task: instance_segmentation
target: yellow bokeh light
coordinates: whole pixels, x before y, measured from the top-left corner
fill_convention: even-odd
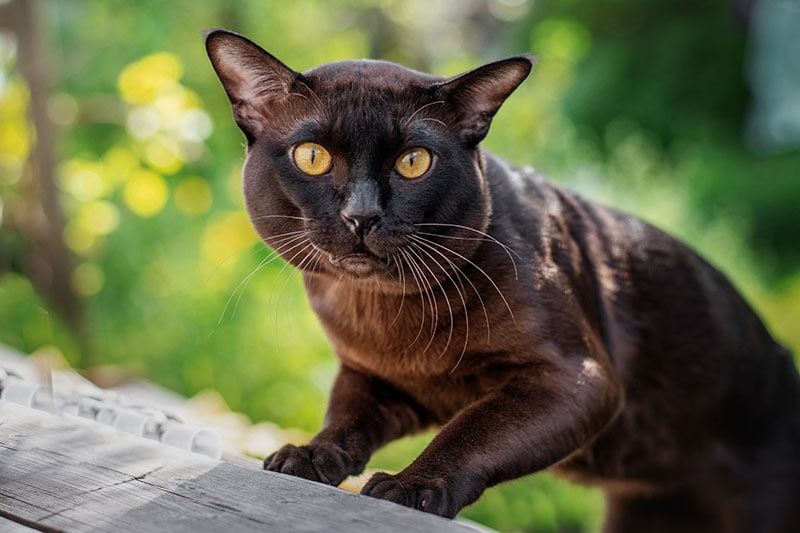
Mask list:
[[[30,94],[27,85],[22,76],[15,75],[7,79],[3,85],[0,94],[0,105],[5,113],[9,116],[13,115],[20,116],[25,116],[27,111],[30,100]]]
[[[183,87],[184,91],[183,97],[184,99],[185,108],[190,109],[197,109],[202,108],[202,102],[199,96],[195,92],[190,89]]]
[[[202,241],[202,251],[205,258],[214,265],[218,265],[236,252],[257,241],[258,237],[252,227],[246,214],[241,212],[234,212],[223,215],[212,222],[207,228]]]
[[[29,101],[28,89],[21,77],[14,76],[5,83],[0,94],[0,143],[0,168],[14,169],[14,172],[0,172],[0,183],[14,183],[19,177],[17,171],[21,169],[28,155],[31,148],[33,132],[28,122],[27,109]]]
[[[211,207],[213,200],[213,194],[210,186],[204,179],[197,177],[190,177],[180,182],[176,188],[174,194],[175,203],[178,209],[184,213],[190,215],[197,215],[205,213]]]
[[[176,141],[163,135],[145,142],[144,151],[144,158],[148,164],[158,171],[164,174],[173,174],[182,168],[183,164],[182,156],[180,147]]]
[[[78,221],[70,221],[66,226],[63,233],[63,239],[67,246],[73,251],[78,254],[86,256],[95,248],[100,239],[95,235],[86,231]]]
[[[103,179],[104,166],[99,162],[75,159],[66,162],[61,166],[59,174],[62,187],[70,194],[77,199],[84,202],[89,202],[101,197],[107,192],[108,188]]]
[[[136,214],[142,217],[148,217],[153,216],[160,212],[166,203],[169,194],[168,187],[162,176],[152,171],[139,169],[141,170],[134,171],[124,186],[123,195],[124,200],[129,209]]]
[[[75,268],[72,275],[72,282],[73,286],[78,293],[84,296],[90,296],[99,292],[103,287],[105,279],[102,269],[97,265],[93,263],[83,263]]]
[[[94,235],[106,235],[115,230],[118,226],[120,217],[119,212],[116,206],[108,202],[99,201],[87,204],[82,207],[78,218],[80,226],[88,233]]]
[[[31,146],[31,142],[27,119],[21,116],[4,116],[2,121],[0,121],[0,157],[7,157],[12,158],[18,161],[23,161],[28,155]],[[2,112],[2,107],[0,107],[0,112]]]
[[[178,83],[165,83],[161,88],[158,96],[151,105],[157,112],[160,118],[161,123],[167,125],[174,124],[179,120],[181,115],[188,106],[188,90]]]
[[[105,174],[109,180],[115,183],[121,183],[127,180],[132,173],[139,168],[139,159],[133,152],[126,148],[119,146],[114,146],[107,151],[103,158],[107,170]]]
[[[118,87],[123,99],[130,103],[137,104],[146,104],[154,102],[164,88],[174,84],[181,77],[183,69],[180,60],[176,55],[166,52],[159,52],[145,57],[126,66],[118,77]]]

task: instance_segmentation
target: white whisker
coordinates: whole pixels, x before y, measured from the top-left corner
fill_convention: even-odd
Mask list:
[[[308,222],[312,221],[312,219],[305,217],[287,215],[275,214],[267,214],[263,215],[259,215],[251,218],[253,222],[265,219],[272,218],[283,218],[293,220],[299,220],[304,222]]]
[[[391,258],[394,263],[395,264],[400,276],[402,284],[401,300],[396,314],[394,318],[387,329],[391,329],[401,315],[401,311],[402,311],[406,294],[406,284],[405,271],[401,260],[396,256],[392,256]]]
[[[514,314],[508,301],[500,289],[491,276],[483,269],[474,262],[461,254],[441,244],[428,239],[426,239],[426,242],[454,255],[467,263],[471,265],[489,281],[502,300],[511,317],[513,322],[516,323]]]
[[[412,258],[408,254],[406,250],[400,250],[399,252],[402,258],[405,259],[416,285],[417,285],[420,296],[420,304],[421,314],[420,327],[415,337],[406,349],[407,350],[411,348],[419,339],[424,329],[425,317],[425,300],[424,296],[425,292],[419,279],[416,266]]]
[[[449,311],[450,319],[450,323],[448,337],[445,346],[439,355],[439,359],[445,354],[452,340],[455,324],[454,313],[447,294],[442,284],[439,282],[438,286],[442,293]],[[469,319],[465,299],[460,289],[454,282],[454,286],[462,303],[465,313],[465,320],[466,326],[464,351],[466,348],[466,341],[469,335]],[[448,279],[454,281],[444,266],[435,259],[429,252],[422,248],[419,244],[413,243],[414,248],[428,256],[433,263],[441,269]],[[429,267],[430,275],[435,276]]]
[[[490,343],[490,319],[483,299],[478,289],[469,277],[464,273],[462,269],[435,247],[436,243],[431,242],[426,239],[416,236],[413,239],[421,246],[425,246],[425,247],[441,256],[450,266],[459,277],[459,281],[462,276],[472,288],[478,299],[482,309],[485,319],[487,334],[487,344]],[[465,299],[461,294],[463,303]],[[447,249],[442,245],[437,245],[439,246]],[[464,304],[466,314],[466,304]]]
[[[303,246],[290,257],[289,257],[279,272],[276,278],[280,278],[289,265],[294,265],[294,260],[303,253],[307,254],[298,263],[296,267],[288,270],[288,274],[285,278],[279,290],[278,300],[276,304],[276,309],[281,307],[281,299],[285,293],[286,286],[299,272],[303,271],[302,266],[304,262],[315,249],[310,241],[306,239],[306,242],[302,242],[291,249],[291,251],[302,245]],[[281,253],[285,255],[290,251],[286,251]],[[277,313],[276,315],[276,328],[277,326]]]
[[[447,127],[446,123],[438,119],[431,117],[426,117],[419,119],[420,122],[425,121],[430,121],[435,122],[445,127]]]
[[[413,118],[419,113],[429,107],[436,105],[443,105],[446,103],[443,99],[438,101],[431,102],[422,106],[412,113],[405,121],[401,127],[406,128]]]
[[[261,251],[267,248],[255,245],[264,244],[259,240],[249,243],[245,245],[232,252],[218,263],[209,275],[207,279],[209,280],[215,276],[216,274],[224,264],[243,251],[248,247],[253,246],[254,248],[251,253],[246,256],[245,259],[249,258]]]
[[[460,229],[473,232],[481,236],[476,238],[442,235],[430,233],[418,232],[420,234],[431,236],[461,240],[481,240],[486,239],[502,248],[508,256],[514,269],[515,279],[518,279],[518,272],[516,262],[512,254],[521,259],[520,255],[511,247],[503,243],[491,235],[482,231],[466,226],[456,224],[434,223],[418,223],[414,226],[444,227]]]
[[[437,288],[442,292],[445,302],[450,310],[450,321],[453,322],[452,310],[446,293],[441,283],[424,258],[418,254],[423,251],[417,245],[412,243],[409,251],[415,255],[421,264],[430,276],[430,279],[426,274],[425,279],[427,280],[428,290],[434,303],[435,326],[431,330],[431,337],[424,351],[430,348],[439,330],[439,322],[440,318],[439,307],[439,300],[436,295],[435,290]],[[437,264],[440,268],[442,267]]]
[[[439,320],[438,315],[438,307],[431,282],[426,276],[422,267],[426,266],[423,259],[411,249],[405,249],[409,257],[413,262],[411,263],[417,270],[421,284],[423,285],[424,292],[432,314],[431,321],[431,334],[428,342],[423,350],[423,353],[429,349],[434,339]]]
[[[234,306],[233,315],[235,314],[238,304],[247,285],[254,275],[259,271],[278,257],[278,253],[273,248],[265,258],[261,260],[257,266],[244,278],[240,281],[227,300],[216,326],[220,325],[234,296],[238,295],[236,302]],[[301,232],[291,232],[295,235],[289,235],[280,240],[284,242],[293,242],[305,237],[305,231]],[[303,235],[298,235],[295,233],[300,233]]]
[[[234,295],[238,290],[238,296],[232,312],[234,317],[240,301],[247,286],[256,273],[278,258],[281,253],[286,253],[302,245],[304,239],[307,240],[307,236],[305,230],[297,235],[287,236],[279,240],[280,244],[273,244],[271,253],[252,271],[236,287],[226,303],[220,321]],[[292,246],[287,250],[281,250],[281,246]]]

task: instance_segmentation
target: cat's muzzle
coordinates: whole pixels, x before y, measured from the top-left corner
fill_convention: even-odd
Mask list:
[[[366,277],[374,274],[378,274],[386,271],[388,267],[388,261],[371,253],[358,252],[339,256],[334,256],[332,254],[329,258],[330,262],[334,267],[355,277]]]

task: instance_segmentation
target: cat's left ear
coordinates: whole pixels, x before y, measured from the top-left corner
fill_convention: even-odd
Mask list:
[[[299,75],[273,56],[245,37],[223,30],[212,30],[206,34],[206,47],[208,55],[232,105],[235,120],[250,141],[255,136],[262,132],[269,118],[266,114],[269,102],[279,101],[289,95]]]
[[[521,55],[493,62],[445,81],[438,85],[449,112],[454,114],[455,124],[463,141],[471,146],[477,145],[487,134],[492,118],[506,99],[529,74],[536,60],[535,56]]]

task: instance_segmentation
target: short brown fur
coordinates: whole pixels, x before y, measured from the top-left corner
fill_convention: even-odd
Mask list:
[[[307,446],[287,446],[265,459],[265,468],[335,485],[364,468],[373,451],[390,441],[434,425],[442,428],[424,452],[398,475],[376,474],[362,492],[451,518],[493,484],[547,469],[605,489],[608,505],[606,531],[800,532],[800,382],[790,354],[776,342],[723,275],[674,238],[632,217],[594,204],[555,186],[534,170],[515,167],[479,148],[495,112],[531,69],[531,58],[520,56],[490,64],[454,78],[439,78],[383,62],[348,60],[297,74],[244,37],[218,30],[207,35],[207,49],[248,142],[243,188],[251,220],[265,242],[303,272],[307,294],[341,362],[323,429]],[[334,164],[325,176],[306,176],[292,162],[292,150],[301,142],[317,142],[331,153]],[[434,161],[425,176],[409,181],[392,169],[396,157],[417,145],[429,149]]]

